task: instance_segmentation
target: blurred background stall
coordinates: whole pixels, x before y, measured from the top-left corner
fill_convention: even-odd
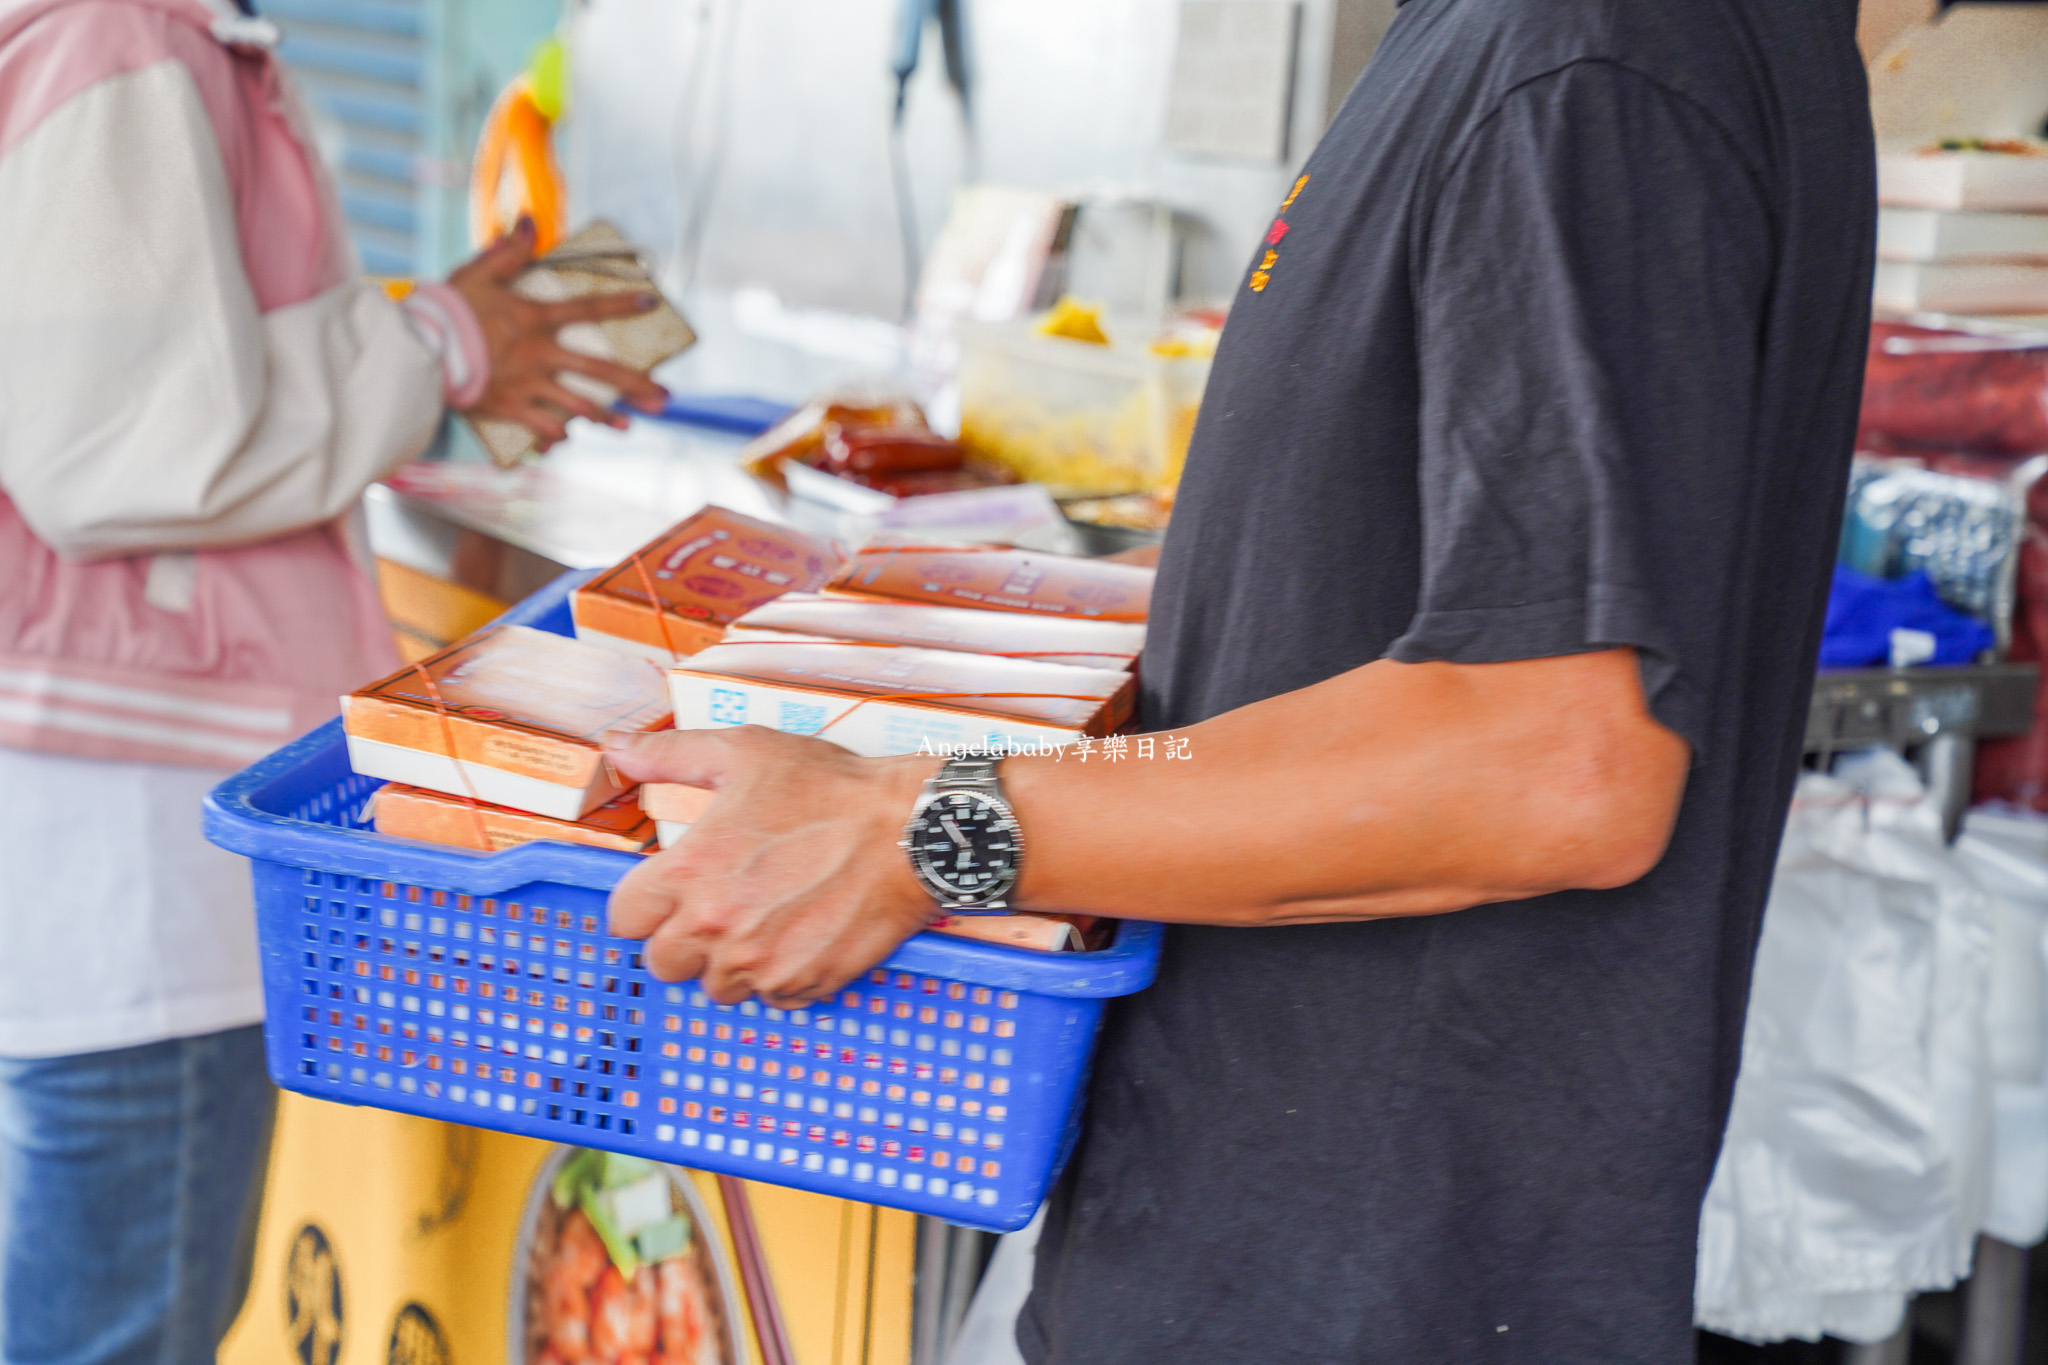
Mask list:
[[[564,571],[603,567],[708,502],[853,541],[879,528],[1109,550],[1159,538],[1227,305],[1299,188],[1298,168],[1394,17],[1391,0],[267,0],[314,108],[364,265],[394,284],[438,274],[525,212],[551,237],[601,219],[620,229],[700,339],[657,373],[676,395],[668,414],[617,433],[581,423],[546,463],[498,471],[452,423],[436,453],[371,493],[372,536],[400,643],[416,657],[466,634]],[[1782,954],[1848,958],[1862,900],[1826,924],[1796,918],[1799,857],[1875,866],[1910,846],[1929,929],[1917,965],[1966,983],[1940,1000],[1890,977],[1837,982],[1846,1017],[1880,997],[1896,1018],[1943,1017],[1957,1039],[1918,1080],[1933,1105],[1979,1105],[1917,1129],[1925,1219],[1885,1221],[1878,1186],[1846,1196],[1845,1226],[1883,1250],[1839,1275],[1824,1231],[1791,1225],[1765,1293],[1766,1211],[1724,1175],[1709,1203],[1709,1242],[1699,1315],[1702,1360],[1998,1365],[2048,1359],[2048,1267],[2024,1250],[2048,1225],[2048,1110],[2040,1070],[2048,944],[2036,920],[2048,878],[2048,708],[2035,705],[2048,610],[2048,169],[2048,5],[1865,0],[1861,21],[1884,171],[1871,379],[1802,802],[1909,810],[1885,829],[1797,824],[1767,932],[1761,994]],[[290,1099],[281,1132],[255,1296],[225,1357],[232,1365],[275,1358],[279,1329],[308,1364],[512,1359],[525,1339],[497,1297],[459,1294],[457,1267],[509,1268],[542,1171],[564,1159],[540,1144]],[[1028,1232],[995,1255],[989,1235],[896,1213],[856,1226],[859,1206],[763,1190],[759,1223],[788,1314],[788,1351],[754,1321],[738,1347],[770,1365],[997,1365],[1030,1263]],[[1771,1076],[1808,1075],[1848,1111],[1884,1085],[1792,1029],[1751,1042],[1732,1144],[1766,1169],[1852,1169],[1852,1154],[1772,1123]],[[915,478],[863,476],[831,442],[920,452]],[[738,1266],[729,1191],[699,1175],[694,1190]],[[420,1212],[465,1190],[447,1218]]]

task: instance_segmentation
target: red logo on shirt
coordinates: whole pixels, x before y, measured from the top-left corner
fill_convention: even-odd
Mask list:
[[[1278,246],[1291,228],[1284,218],[1277,216],[1264,240],[1266,247],[1249,280],[1249,286],[1253,292],[1263,292],[1270,282],[1271,274],[1279,259]],[[1310,180],[1309,174],[1302,174],[1294,184],[1289,194],[1280,207],[1280,211],[1283,215],[1294,203]]]

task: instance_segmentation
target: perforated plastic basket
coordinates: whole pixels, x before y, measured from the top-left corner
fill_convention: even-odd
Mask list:
[[[265,980],[268,1063],[277,1084],[303,1094],[634,1154],[919,1212],[994,1230],[1017,1229],[1031,1218],[1071,1145],[1104,1000],[1145,987],[1158,968],[1159,927],[1126,921],[1111,949],[1089,954],[1041,954],[921,933],[831,1003],[800,1011],[714,1004],[692,986],[662,984],[642,969],[637,943],[604,934],[606,894],[635,863],[635,855],[560,844],[530,844],[488,856],[378,835],[365,824],[366,800],[381,783],[350,772],[339,722],[331,722],[220,785],[209,799],[205,827],[215,843],[252,859]],[[518,607],[504,620],[567,633],[570,575]]]

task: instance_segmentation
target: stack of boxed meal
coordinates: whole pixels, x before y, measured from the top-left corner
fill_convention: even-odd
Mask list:
[[[655,665],[521,626],[505,626],[466,639],[342,700],[350,764],[357,773],[388,780],[371,807],[380,833],[490,851],[538,839],[634,849],[646,849],[654,833],[602,758],[601,737],[610,731],[666,729],[671,718],[663,678]]]
[[[489,852],[540,838],[633,851],[651,848],[656,832],[633,790],[621,784],[603,759],[602,738],[609,732],[668,729],[672,714],[662,665],[717,640],[731,620],[787,591],[817,589],[843,562],[836,550],[781,528],[712,508],[596,580],[618,610],[594,613],[580,640],[519,626],[496,627],[464,640],[342,700],[350,762],[357,773],[389,780],[372,804],[379,832]],[[650,587],[665,603],[659,613],[648,603]]]
[[[1879,160],[1880,222],[1874,299],[1880,309],[1970,314],[2048,313],[2048,144],[2020,139],[1968,138],[1886,150]]]
[[[634,851],[675,844],[712,801],[712,793],[668,783],[626,789],[601,758],[607,732],[757,725],[824,738],[863,756],[992,750],[1042,753],[1128,724],[1153,575],[1147,568],[1004,547],[879,540],[848,556],[819,540],[715,507],[695,515],[575,591],[571,600],[576,639],[510,625],[478,634],[343,700],[350,759],[357,772],[389,780],[373,806],[379,832],[489,852],[541,838]],[[933,927],[988,941],[1043,950],[1086,949],[1108,931],[1085,916],[950,916]]]

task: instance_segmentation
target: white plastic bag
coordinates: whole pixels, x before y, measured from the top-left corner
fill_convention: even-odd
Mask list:
[[[1831,1334],[1860,1342],[1881,1339],[1896,1326],[1908,1292],[1951,1285],[1965,1273],[1987,1205],[1992,1104],[1984,1005],[1992,943],[1987,899],[1944,846],[1938,813],[1909,764],[1883,751],[1841,760],[1836,776],[1809,775],[1799,783],[1765,916],[1729,1129],[1703,1210],[1695,1317],[1705,1328],[1757,1341]]]
[[[1046,1214],[1042,1206],[1026,1228],[1001,1236],[957,1335],[946,1355],[946,1365],[1024,1365],[1015,1337],[1017,1321],[1030,1292],[1035,1270],[1035,1252]]]
[[[2016,1246],[2032,1246],[2048,1234],[2048,998],[2043,992],[2048,977],[2048,819],[1981,810],[1970,813],[1953,853],[1988,897],[1994,944],[1987,1010],[1988,1040],[1994,1080],[1994,1151],[1988,1209],[1983,1229],[1988,1235]]]

